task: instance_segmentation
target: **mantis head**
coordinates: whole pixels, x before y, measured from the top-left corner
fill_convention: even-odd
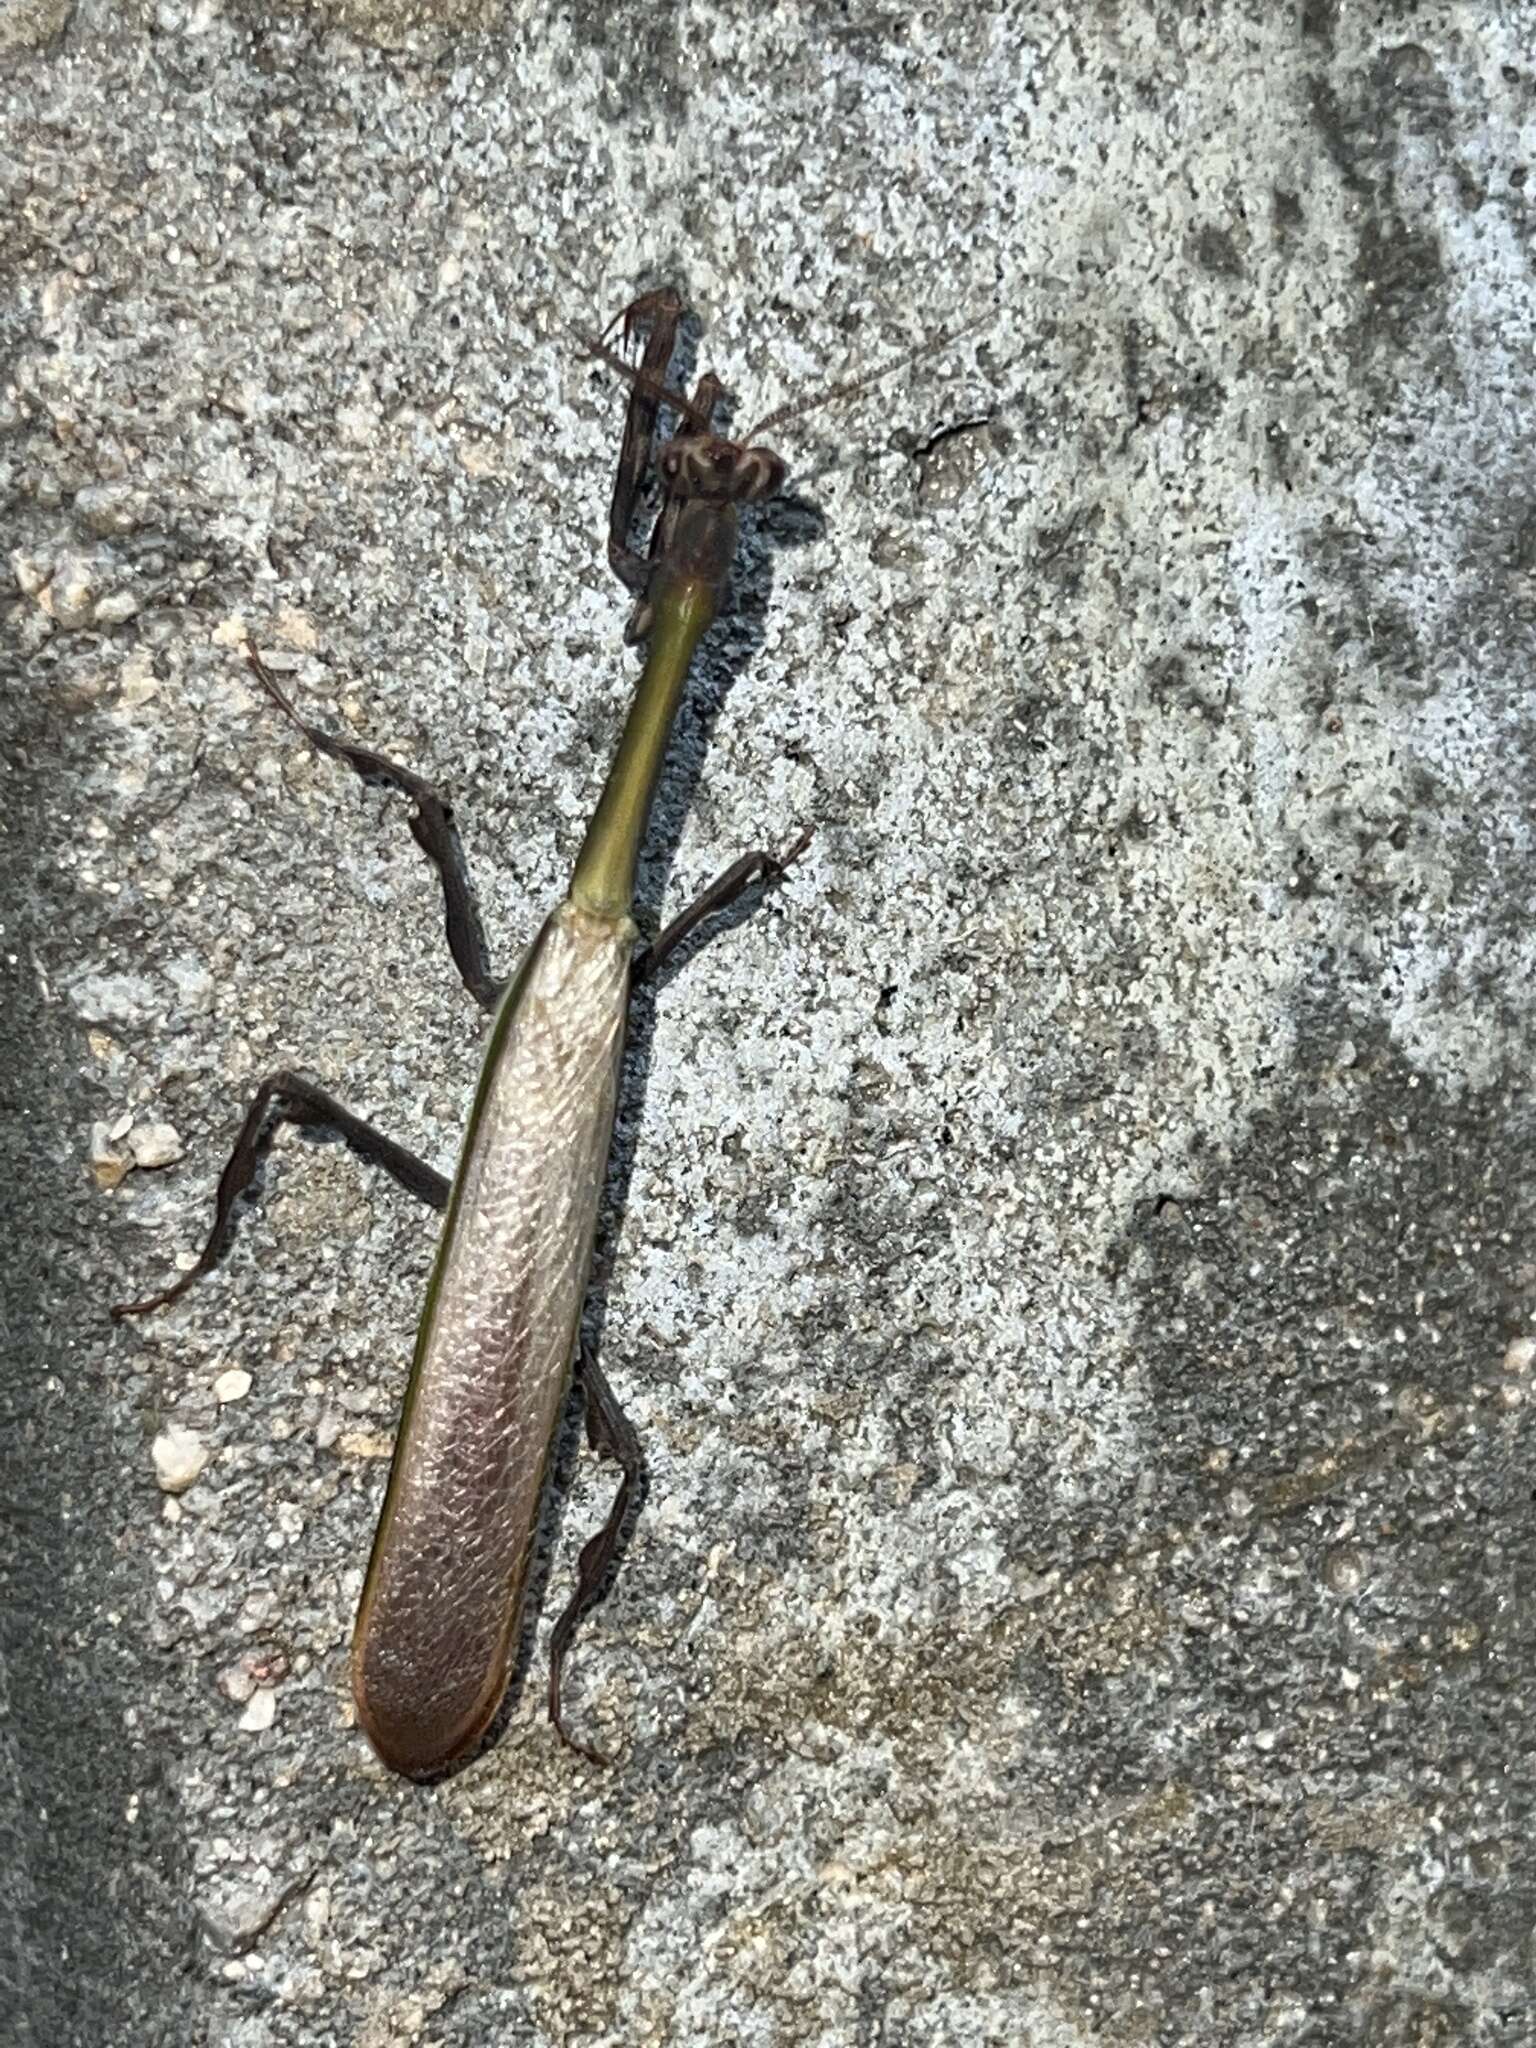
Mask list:
[[[669,496],[725,503],[748,503],[773,497],[782,488],[788,469],[781,457],[766,447],[744,445],[710,433],[683,432],[663,445],[656,465]]]

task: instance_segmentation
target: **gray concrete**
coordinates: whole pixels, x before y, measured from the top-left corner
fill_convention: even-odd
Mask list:
[[[2,6],[7,851],[5,1641],[0,1977],[23,2044],[750,2044],[750,2048],[1517,2043],[1532,2036],[1533,1320],[1533,277],[1527,166],[1536,150],[1536,8],[1528,4],[840,6],[117,4]],[[261,1073],[292,1060],[437,1161],[450,1161],[479,1042],[401,806],[306,752],[257,699],[236,652],[245,630],[282,657],[304,701],[451,788],[504,960],[559,889],[627,695],[621,598],[598,545],[622,396],[569,340],[658,278],[678,281],[703,323],[697,351],[756,412],[987,313],[957,349],[780,435],[801,499],[760,523],[686,720],[646,882],[653,915],[746,846],[815,823],[815,848],[770,906],[705,948],[641,1020],[616,1178],[602,1349],[647,1444],[653,1485],[625,1573],[574,1659],[572,1714],[617,1760],[601,1774],[560,1751],[541,1715],[542,1642],[500,1745],[436,1790],[389,1781],[347,1723],[344,1656],[433,1230],[338,1148],[285,1139],[228,1268],[171,1314],[113,1332],[105,1304],[160,1282],[198,1236],[240,1105]],[[612,1483],[574,1459],[552,1592]],[[150,1444],[175,1423],[209,1453],[186,1493],[159,1490]],[[171,1124],[182,1156],[135,1166],[132,1124]]]

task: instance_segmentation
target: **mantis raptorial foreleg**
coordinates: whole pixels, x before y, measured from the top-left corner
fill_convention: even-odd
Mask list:
[[[636,505],[651,456],[665,375],[685,309],[677,292],[665,287],[636,300],[619,316],[626,342],[648,328],[649,337],[626,418],[610,507],[608,550],[610,566],[632,593],[641,598],[650,584],[658,548],[658,534],[653,533],[650,549],[644,556],[631,549],[629,538]]]

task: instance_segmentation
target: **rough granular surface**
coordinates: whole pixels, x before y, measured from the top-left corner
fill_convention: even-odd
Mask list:
[[[0,422],[6,1008],[0,1630],[0,2000],[18,2048],[182,2048],[1515,2048],[1536,2004],[1536,1573],[1533,791],[1536,5],[1429,0],[727,5],[14,0],[0,4]],[[636,1011],[589,1325],[650,1466],[625,1572],[576,1645],[567,1707],[609,1770],[561,1750],[542,1714],[545,1636],[614,1484],[565,1431],[541,1625],[495,1746],[435,1788],[391,1779],[350,1724],[346,1653],[436,1224],[339,1146],[283,1133],[226,1265],[163,1315],[112,1327],[107,1305],[164,1286],[199,1243],[240,1114],[264,1074],[295,1067],[446,1169],[472,1096],[483,1023],[456,979],[405,804],[305,747],[243,665],[250,636],[309,716],[398,758],[451,794],[499,962],[510,966],[562,889],[635,675],[603,540],[624,392],[577,341],[660,281],[694,307],[686,370],[723,376],[738,424],[979,322],[860,398],[775,427],[791,491],[749,521],[730,606],[699,661],[651,835],[640,916],[653,926],[745,848],[815,836],[783,887],[693,952]]]

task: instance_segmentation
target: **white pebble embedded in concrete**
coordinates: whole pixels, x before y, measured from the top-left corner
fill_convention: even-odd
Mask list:
[[[171,1424],[157,1436],[151,1448],[158,1486],[167,1493],[179,1494],[187,1490],[199,1477],[208,1462],[208,1451],[196,1433],[179,1425]]]
[[[184,1148],[178,1132],[167,1122],[148,1122],[134,1127],[129,1135],[128,1142],[134,1161],[140,1168],[153,1169],[169,1165],[182,1156]]]
[[[101,599],[94,607],[94,622],[100,625],[120,624],[135,616],[139,609],[138,599],[129,591],[117,591]]]
[[[276,1708],[276,1691],[269,1687],[258,1687],[252,1694],[238,1722],[241,1731],[255,1733],[266,1732],[274,1724]]]

